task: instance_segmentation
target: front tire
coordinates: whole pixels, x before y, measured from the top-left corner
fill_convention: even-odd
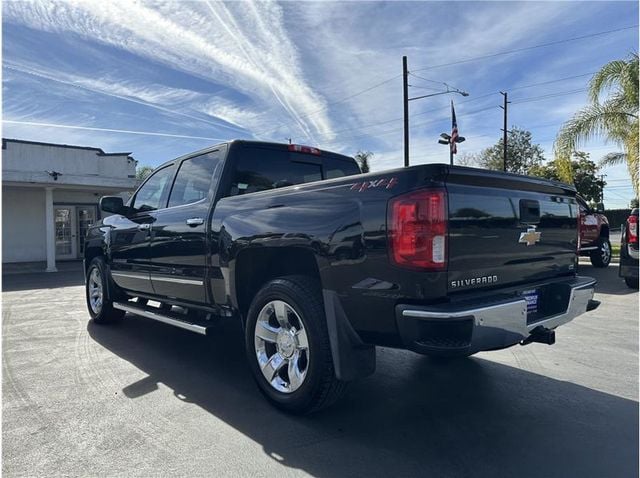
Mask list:
[[[101,257],[96,257],[91,261],[87,270],[85,285],[85,292],[88,310],[91,317],[96,324],[105,324],[117,321],[124,317],[125,312],[121,310],[113,308],[113,302],[108,289],[110,283],[106,271],[106,265]]]
[[[334,370],[324,309],[318,282],[306,276],[288,276],[269,281],[256,295],[249,309],[245,326],[246,352],[253,375],[261,391],[272,404],[285,411],[298,414],[310,413],[329,406],[342,396],[347,384],[337,379]]]
[[[600,238],[598,241],[598,249],[591,254],[590,257],[592,265],[597,268],[606,268],[610,263],[612,254],[611,249],[611,245],[609,239],[605,238]]]

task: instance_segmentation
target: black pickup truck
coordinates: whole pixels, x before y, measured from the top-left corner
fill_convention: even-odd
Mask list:
[[[221,317],[240,319],[246,335],[245,346],[250,367],[261,390],[274,405],[291,412],[306,413],[327,406],[338,398],[348,382],[375,371],[375,346],[405,348],[422,354],[452,357],[535,342],[553,344],[556,328],[599,304],[593,298],[595,279],[577,276],[579,211],[572,187],[550,181],[478,169],[431,164],[362,175],[354,159],[307,146],[233,140],[159,165],[125,205],[120,197],[102,197],[101,210],[112,213],[88,231],[85,250],[86,298],[90,315],[96,323],[108,323],[122,318],[128,312],[202,334],[210,332]]]

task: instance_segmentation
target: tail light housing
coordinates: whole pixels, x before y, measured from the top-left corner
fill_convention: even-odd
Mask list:
[[[389,201],[387,224],[389,244],[389,253],[392,262],[401,267],[427,271],[441,271],[447,268],[447,238],[448,232],[447,219],[447,198],[446,191],[441,189],[417,190],[394,198]]]
[[[628,243],[638,243],[638,217],[634,215],[630,215],[627,220],[627,233]]]
[[[577,223],[578,223],[577,238],[577,249],[578,253],[581,247],[582,236],[583,226],[584,228],[585,215],[582,209],[580,207]]]

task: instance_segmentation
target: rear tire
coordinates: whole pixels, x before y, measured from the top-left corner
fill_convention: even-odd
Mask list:
[[[629,288],[638,290],[639,288],[639,278],[627,277],[624,278],[626,284]]]
[[[311,278],[304,276],[287,276],[270,281],[264,285],[255,297],[248,312],[245,327],[246,351],[252,373],[261,391],[274,406],[287,412],[298,414],[307,414],[329,406],[341,397],[346,387],[346,383],[337,379],[334,370],[324,309],[319,284]]]
[[[85,292],[88,310],[91,317],[96,324],[106,324],[116,322],[124,317],[125,312],[121,310],[113,308],[112,294],[109,288],[111,283],[110,279],[107,275],[105,261],[100,257],[96,257],[91,261],[87,270],[85,285]]]
[[[612,255],[611,250],[611,246],[610,242],[608,238],[600,238],[597,243],[598,249],[591,253],[590,257],[592,265],[597,268],[606,268],[610,264]]]

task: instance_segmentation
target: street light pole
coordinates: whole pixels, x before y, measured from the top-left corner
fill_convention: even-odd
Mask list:
[[[408,78],[407,57],[403,55],[403,99],[404,121],[404,166],[408,168],[409,164],[409,101],[446,94],[455,93],[465,96],[469,96],[469,93],[462,91],[447,84],[443,83],[446,86],[447,90],[441,92],[409,98],[408,93]]]
[[[409,124],[408,111],[409,113],[408,104],[408,80],[407,57],[403,55],[403,95],[404,117],[404,166],[407,167],[409,166]]]

